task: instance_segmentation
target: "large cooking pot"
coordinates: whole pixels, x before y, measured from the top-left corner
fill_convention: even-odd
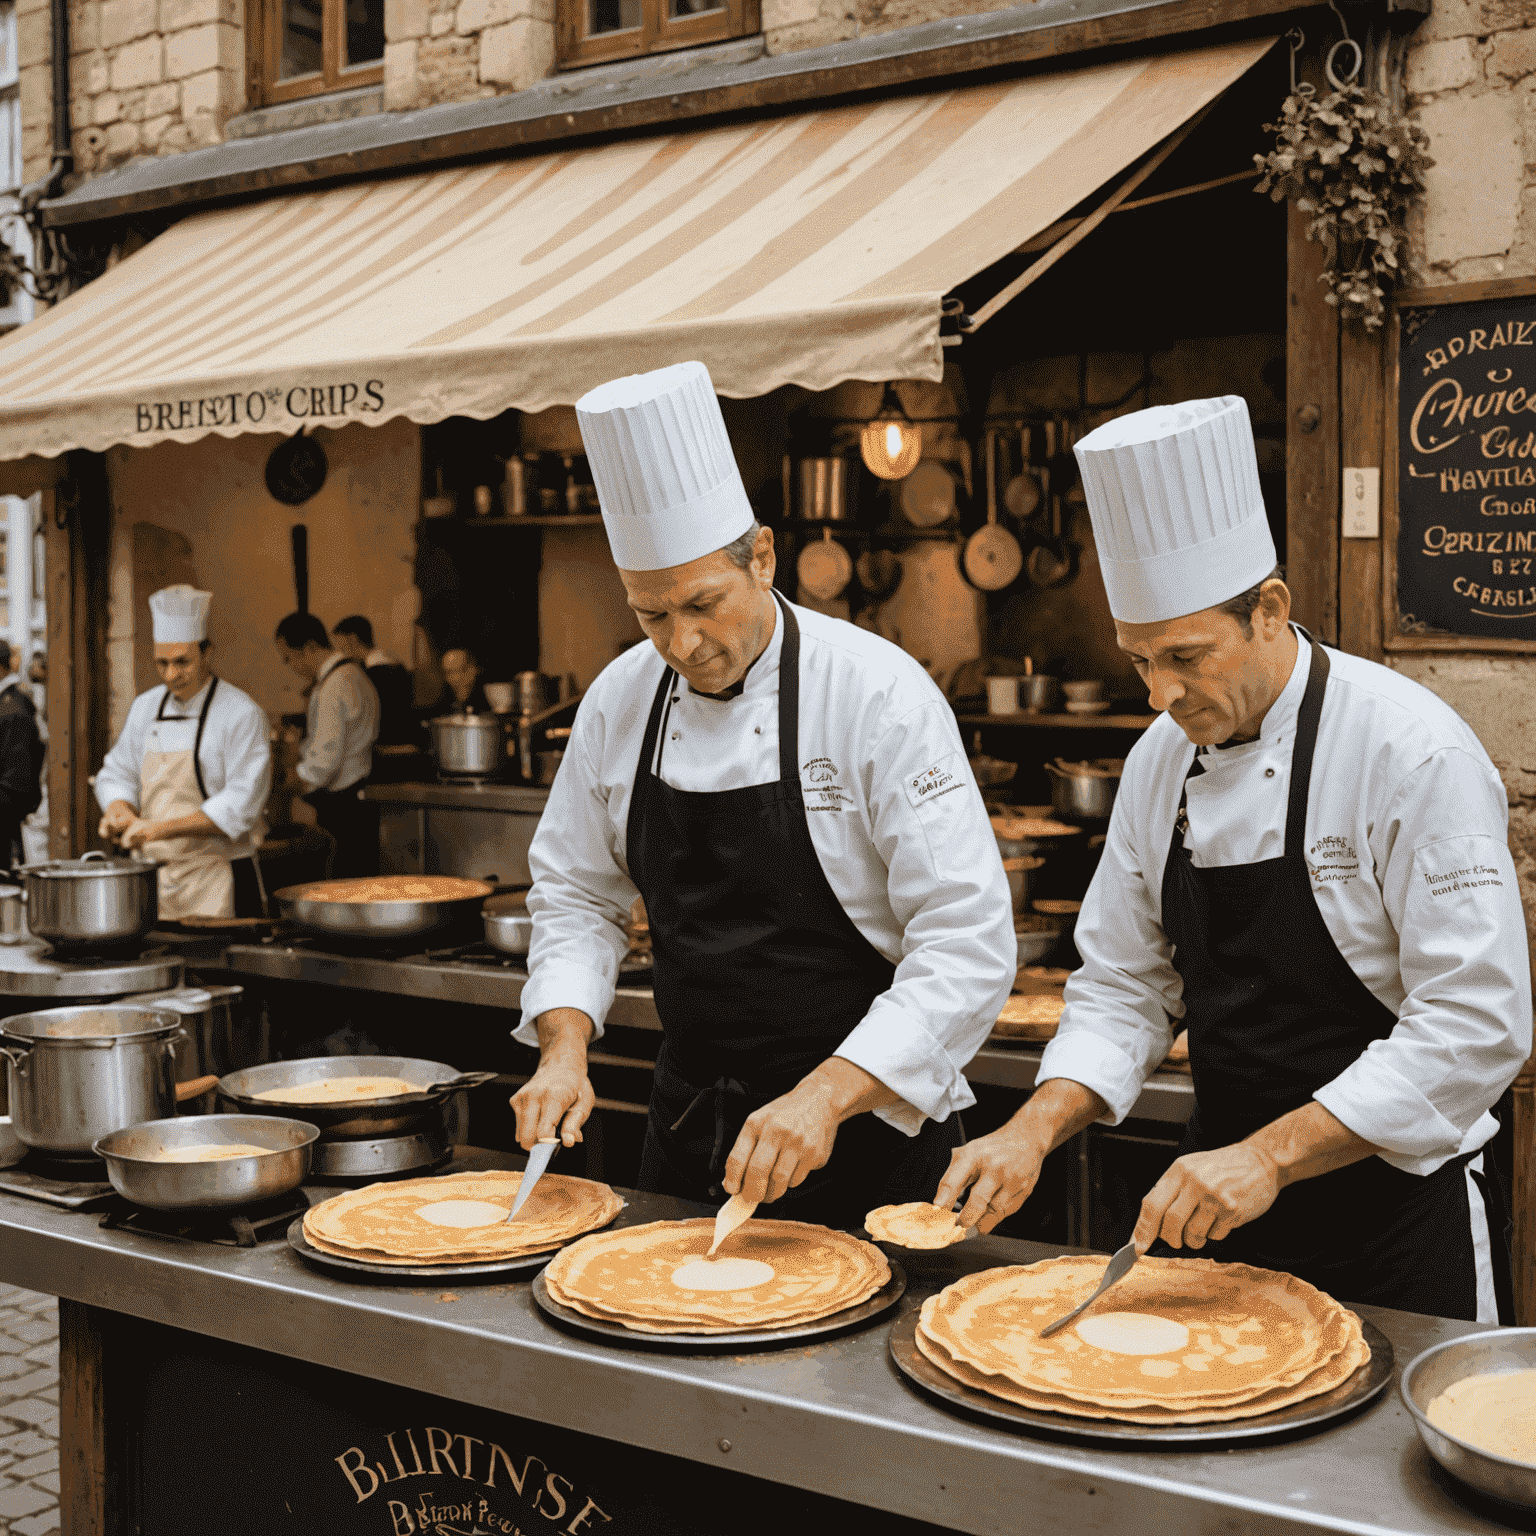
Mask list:
[[[440,772],[446,776],[464,776],[485,777],[498,773],[505,768],[506,762],[501,721],[496,715],[458,714],[436,718],[429,723],[434,755]]]
[[[226,1075],[218,1083],[220,1101],[242,1113],[283,1117],[298,1116],[320,1128],[321,1139],[373,1139],[411,1134],[443,1123],[444,1109],[457,1093],[495,1078],[494,1072],[462,1074],[446,1063],[381,1055],[309,1058],[259,1065]],[[326,1079],[350,1076],[396,1077],[421,1086],[421,1091],[389,1097],[328,1104],[300,1104],[256,1098],[258,1094]]]
[[[87,1158],[97,1139],[130,1124],[173,1117],[178,1101],[211,1088],[216,1078],[199,1079],[178,1086],[175,1074],[175,1051],[182,1034],[179,1017],[171,1011],[120,1005],[52,1009],[16,1015],[0,1021],[0,1052],[6,1057],[10,1108],[15,1134],[29,1147],[58,1157]]]
[[[255,1115],[212,1115],[145,1122],[126,1127],[96,1140],[95,1152],[105,1161],[110,1182],[120,1195],[140,1206],[167,1210],[237,1208],[280,1196],[298,1187],[310,1173],[313,1145],[321,1134],[315,1125],[301,1120]],[[154,1155],[159,1152],[209,1143],[247,1144],[268,1149],[239,1157],[199,1163],[165,1162]]]
[[[136,858],[111,858],[94,851],[78,859],[49,861],[21,867],[30,932],[59,949],[85,950],[140,940],[153,928],[158,915],[157,892],[158,867],[154,862]]]

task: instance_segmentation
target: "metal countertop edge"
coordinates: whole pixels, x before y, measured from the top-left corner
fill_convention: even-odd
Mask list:
[[[1088,1483],[1103,1518],[1118,1504],[1126,1520],[1182,1520],[1190,1536],[1208,1526],[1189,1524],[1192,1503],[1213,1512],[1243,1511],[1262,1523],[1246,1525],[1243,1536],[1326,1530],[1358,1536],[1404,1536],[1405,1527],[1366,1523],[1137,1472],[1115,1450],[1026,1439],[949,1416],[898,1381],[899,1389],[925,1406],[932,1422],[919,1426],[849,1407],[727,1382],[705,1383],[670,1365],[666,1355],[607,1348],[549,1330],[548,1339],[508,1336],[442,1319],[407,1315],[366,1294],[377,1289],[326,1279],[327,1294],[179,1260],[153,1239],[117,1232],[111,1244],[42,1232],[0,1216],[0,1273],[7,1281],[209,1337],[502,1412],[744,1473],[982,1536],[1017,1531],[1011,1515],[1016,1497],[1082,1496],[1075,1489],[1041,1489],[1033,1479],[1002,1479],[1004,1469],[1041,1469]],[[368,1369],[359,1371],[356,1329],[317,1329],[307,1314],[314,1308],[367,1315],[385,1334],[371,1343]],[[239,1301],[214,1294],[228,1283],[287,1302],[265,1333]],[[92,1256],[133,1271],[131,1293],[121,1279],[93,1281],[82,1271]],[[470,1344],[462,1359],[446,1360],[440,1347],[422,1350],[421,1329]],[[885,1348],[888,1320],[855,1335],[893,1376]],[[509,1380],[508,1354],[562,1362],[558,1377],[525,1367]],[[169,1295],[167,1270],[212,1290],[189,1309],[186,1290]],[[661,1382],[687,1398],[663,1411],[645,1388]],[[941,1453],[943,1468],[924,1475],[913,1445]],[[508,1301],[537,1312],[526,1283],[489,1289],[523,1291]],[[869,1432],[899,1437],[904,1444],[876,1454]],[[304,1263],[285,1248],[265,1247],[257,1253]],[[827,1441],[835,1425],[851,1431],[842,1448]],[[1351,1422],[1380,1411],[1392,1388]],[[724,1429],[732,1440],[729,1462],[717,1448]],[[833,1477],[807,1475],[802,1466],[832,1467]],[[37,1248],[21,1265],[18,1238]],[[1223,1450],[1192,1453],[1224,1459]],[[750,1407],[767,1411],[755,1422]],[[593,1380],[578,1379],[591,1366]]]

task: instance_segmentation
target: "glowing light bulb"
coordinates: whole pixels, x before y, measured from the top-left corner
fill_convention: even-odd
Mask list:
[[[922,428],[909,420],[901,406],[893,384],[887,384],[880,412],[864,429],[861,435],[861,456],[867,468],[878,477],[893,480],[905,478],[916,467],[922,452]]]

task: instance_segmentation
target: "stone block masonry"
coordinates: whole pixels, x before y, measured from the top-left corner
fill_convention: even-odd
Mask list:
[[[59,1528],[57,1308],[56,1299],[0,1284],[0,1530],[12,1536],[57,1536]]]

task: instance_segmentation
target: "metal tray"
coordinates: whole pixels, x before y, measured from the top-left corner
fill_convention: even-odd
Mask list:
[[[478,1263],[411,1266],[381,1264],[345,1258],[313,1247],[304,1237],[302,1215],[289,1226],[287,1237],[290,1247],[306,1261],[353,1276],[365,1275],[398,1283],[413,1284],[425,1279],[443,1279],[466,1280],[484,1277],[498,1279],[532,1274],[543,1268],[554,1256],[558,1248],[513,1259]]]
[[[920,1353],[914,1338],[919,1308],[911,1308],[892,1324],[888,1341],[889,1354],[898,1371],[921,1390],[962,1411],[1014,1429],[1036,1431],[1127,1446],[1162,1445],[1189,1446],[1275,1436],[1316,1427],[1358,1409],[1378,1396],[1393,1378],[1394,1354],[1392,1343],[1370,1321],[1361,1321],[1371,1356],[1349,1379],[1328,1393],[1255,1418],[1206,1424],[1156,1426],[1104,1420],[1081,1419],[1027,1408],[967,1387],[945,1374]]]
[[[619,1324],[589,1317],[552,1299],[541,1273],[534,1281],[531,1294],[544,1314],[566,1327],[604,1342],[676,1352],[698,1353],[719,1350],[769,1349],[796,1346],[873,1323],[897,1304],[905,1292],[908,1281],[903,1267],[890,1259],[891,1278],[883,1288],[865,1302],[811,1323],[779,1329],[765,1329],[722,1334],[675,1333],[651,1334],[630,1330]]]

